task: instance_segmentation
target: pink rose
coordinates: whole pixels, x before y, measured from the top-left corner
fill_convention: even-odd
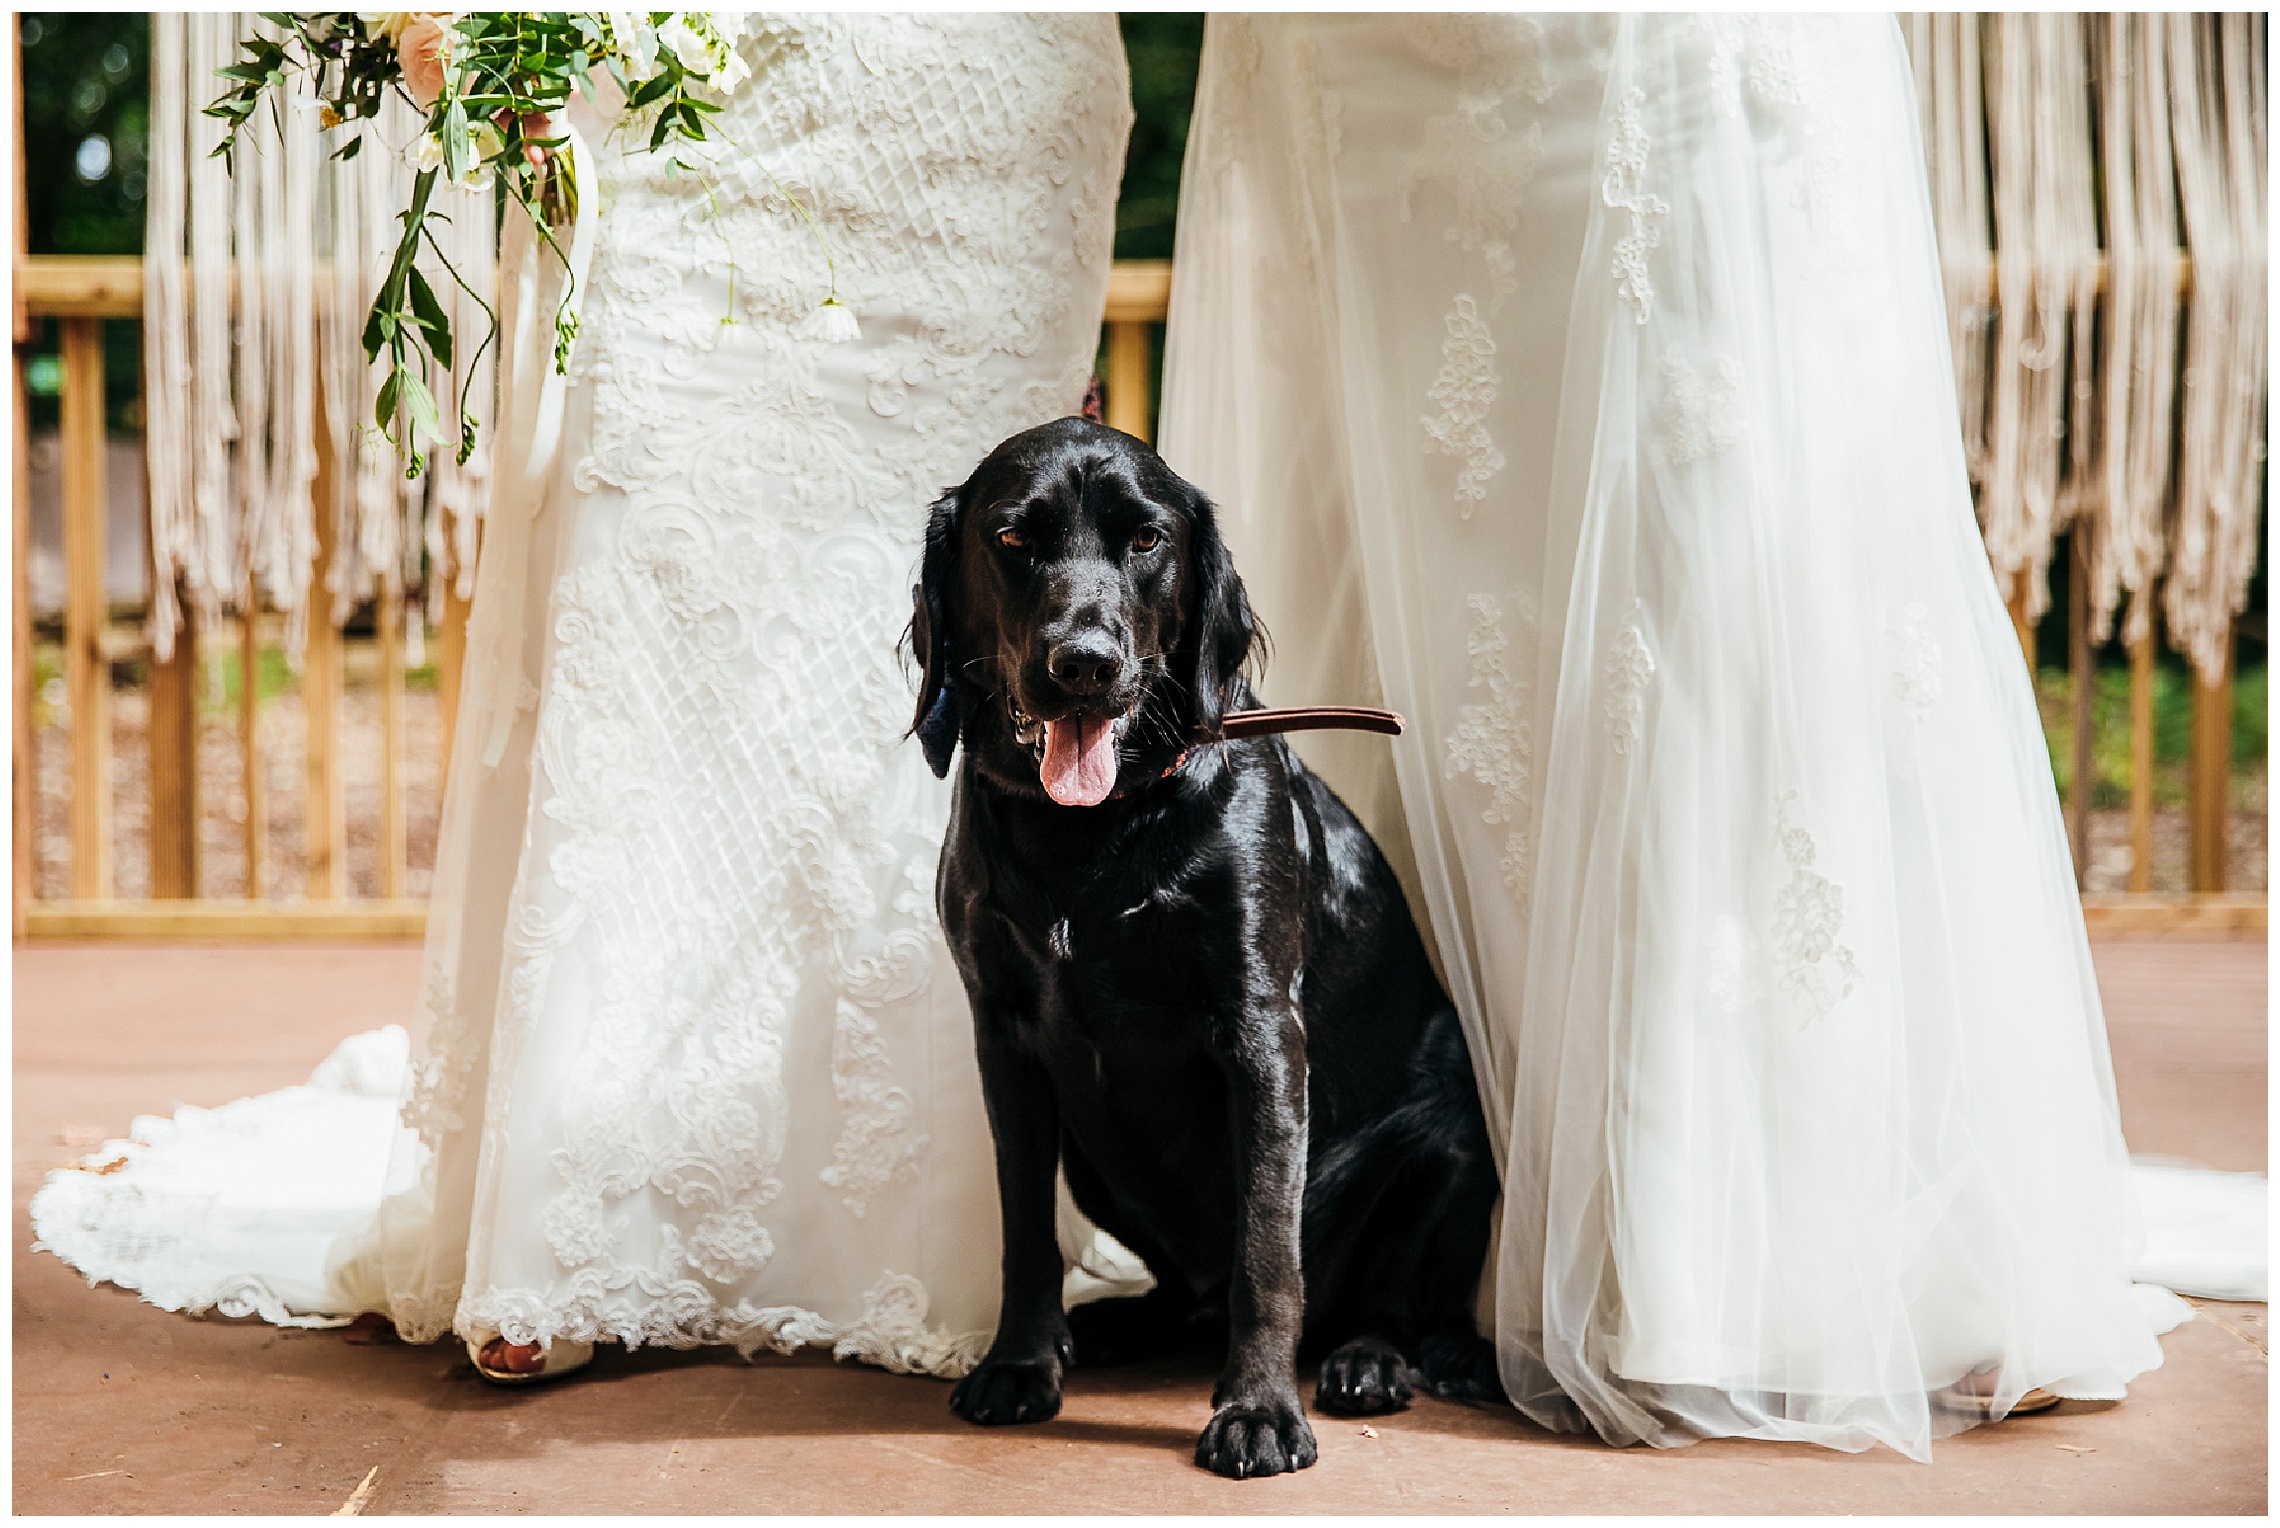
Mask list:
[[[442,89],[452,36],[453,13],[416,13],[397,36],[397,55],[405,89],[422,110],[432,106]]]

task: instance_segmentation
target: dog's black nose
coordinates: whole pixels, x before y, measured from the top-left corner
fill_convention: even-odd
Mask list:
[[[1123,657],[1117,646],[1104,632],[1082,632],[1052,646],[1048,653],[1048,669],[1055,682],[1073,694],[1089,696],[1105,692],[1118,681],[1123,668]]]

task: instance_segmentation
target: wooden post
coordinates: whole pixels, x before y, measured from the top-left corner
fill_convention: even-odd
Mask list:
[[[1169,261],[1114,262],[1110,271],[1104,303],[1104,319],[1108,338],[1106,423],[1143,440],[1152,442],[1154,409],[1151,325],[1162,322],[1167,314],[1172,283],[1172,267]]]
[[[2030,693],[2039,696],[2035,627],[2028,615],[2028,598],[2032,576],[2031,569],[2022,568],[2018,574],[2011,593],[2006,603],[2023,653],[2030,680]]]
[[[101,645],[109,611],[105,583],[105,393],[101,319],[71,316],[61,321],[64,380],[61,407],[63,521],[67,586],[66,617],[66,680],[71,706],[73,894],[80,899],[110,898],[113,889],[109,753],[108,672]]]
[[[2191,732],[2188,793],[2189,831],[2189,889],[2195,892],[2222,892],[2226,887],[2233,669],[2232,643],[2228,635],[2224,670],[2213,683],[2192,672]]]
[[[437,686],[441,725],[441,772],[439,776],[439,793],[448,793],[466,650],[468,620],[472,602],[458,596],[456,572],[439,568],[434,576],[444,579],[443,613],[437,640]]]
[[[198,683],[197,617],[195,611],[186,607],[170,661],[152,659],[148,732],[149,754],[151,893],[164,900],[199,896]]]
[[[33,634],[29,572],[31,547],[28,396],[24,368],[33,330],[25,300],[22,270],[28,247],[28,204],[25,189],[24,127],[20,26],[8,28],[15,109],[12,124],[14,155],[12,192],[15,235],[12,316],[13,445],[12,506],[13,540],[12,585],[12,843],[13,851],[12,938],[24,937],[27,907],[33,896],[33,838],[35,830],[36,740],[33,724]]]
[[[2090,602],[2089,527],[2078,521],[2070,538],[2068,622],[2072,759],[2071,786],[2064,809],[2078,891],[2086,889],[2090,864],[2090,820],[2096,781],[2094,735],[2096,686],[2095,657],[2090,638],[2089,608]]]
[[[261,634],[260,604],[249,573],[239,618],[239,651],[241,675],[240,716],[241,769],[245,815],[243,834],[247,870],[244,895],[250,900],[259,900],[266,895],[267,797],[260,732]]]
[[[376,602],[376,632],[380,650],[382,830],[380,837],[380,896],[392,900],[403,897],[408,845],[403,771],[404,687],[403,592],[387,588],[384,581]]]
[[[33,896],[34,793],[36,780],[36,742],[33,724],[33,634],[29,572],[30,554],[29,413],[23,354],[18,347],[12,369],[14,394],[13,549],[13,736],[12,740],[13,844],[12,935],[23,938],[27,907]],[[25,344],[20,327],[17,346]]]
[[[1106,380],[1106,421],[1110,426],[1145,441],[1152,441],[1152,420],[1151,337],[1148,323],[1121,320],[1108,323],[1108,376]]]
[[[185,899],[199,896],[200,827],[198,682],[200,677],[197,611],[185,603],[171,659],[162,661],[152,654],[147,728],[151,894],[157,899]],[[142,456],[145,505],[150,504],[147,431]],[[154,600],[159,573],[154,564],[152,571]]]
[[[2155,646],[2150,629],[2145,637],[2131,645],[2131,740],[2132,778],[2130,802],[2130,824],[2132,860],[2129,888],[2133,893],[2151,892],[2153,885],[2152,805],[2155,763],[2154,728]]]
[[[345,803],[339,753],[343,667],[342,634],[333,621],[329,578],[337,552],[337,532],[332,511],[332,478],[334,467],[328,431],[316,431],[317,471],[312,485],[318,552],[308,594],[306,646],[301,681],[306,730],[306,792],[304,806],[304,843],[308,898],[334,901],[347,895]],[[323,417],[321,399],[316,417]]]

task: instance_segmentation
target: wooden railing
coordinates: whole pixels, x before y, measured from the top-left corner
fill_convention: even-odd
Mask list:
[[[290,902],[265,896],[267,806],[260,686],[265,630],[280,618],[258,613],[207,633],[187,621],[169,660],[160,663],[138,631],[113,623],[105,583],[107,526],[104,321],[140,317],[143,291],[141,261],[134,257],[36,257],[20,262],[16,291],[30,318],[59,320],[63,377],[59,401],[65,592],[63,619],[64,687],[69,709],[69,896],[35,897],[36,740],[31,715],[34,637],[29,578],[28,396],[22,356],[16,368],[14,932],[20,937],[414,937],[424,926],[425,903],[404,897],[407,866],[403,605],[390,597],[375,600],[381,742],[378,898],[350,896],[341,731],[345,676],[343,634],[328,621],[311,619],[299,685],[307,726],[303,790],[305,894]],[[200,642],[234,637],[240,668],[238,731],[248,895],[214,899],[200,895],[197,674]],[[1143,438],[1153,437],[1153,328],[1163,321],[1171,284],[1169,262],[1124,262],[1112,270],[1107,303],[1105,403],[1109,423]],[[110,666],[125,657],[148,662],[150,897],[121,900],[115,887]],[[447,596],[437,639],[437,690],[443,738],[437,780],[447,777],[467,614],[465,603]],[[325,432],[319,430],[315,498],[327,503],[333,465]],[[331,554],[329,517],[319,515],[318,589]]]
[[[382,740],[379,897],[349,896],[341,741],[343,635],[326,620],[311,620],[300,686],[308,725],[304,779],[305,896],[292,902],[265,897],[266,822],[259,678],[265,617],[234,622],[241,672],[239,727],[249,895],[225,900],[200,896],[197,644],[233,634],[186,629],[170,661],[158,663],[138,633],[113,627],[104,583],[106,526],[103,321],[140,316],[142,283],[139,259],[29,258],[19,268],[17,292],[31,315],[60,320],[63,371],[59,426],[66,585],[62,635],[69,706],[71,879],[68,899],[33,898],[33,742],[29,709],[33,634],[28,577],[27,393],[22,356],[16,369],[16,663],[14,928],[19,937],[414,937],[424,926],[424,903],[404,897],[406,848],[403,606],[381,598],[376,619]],[[2132,896],[2085,898],[2094,923],[2110,928],[2262,929],[2264,895],[2223,896],[2231,683],[2195,684],[2189,788],[2191,895],[2152,897],[2153,651],[2150,639],[2132,650]],[[118,899],[112,873],[110,663],[127,655],[150,659],[150,898]],[[1105,402],[1109,424],[1152,439],[1156,333],[1169,305],[1169,262],[1129,262],[1114,267],[1107,300]],[[450,598],[436,637],[443,774],[447,774],[467,610]],[[2074,685],[2074,780],[2082,783],[2066,805],[2079,868],[2086,862],[2092,683]],[[2073,569],[2073,672],[2090,674],[2085,571]],[[332,464],[321,430],[316,496],[324,503]],[[2020,601],[2012,609],[2032,665],[2034,636]],[[331,548],[322,534],[317,588]]]

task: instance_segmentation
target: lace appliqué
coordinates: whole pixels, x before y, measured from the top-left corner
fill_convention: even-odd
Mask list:
[[[1488,701],[1462,707],[1457,726],[1445,740],[1445,776],[1451,780],[1468,775],[1489,790],[1489,800],[1481,815],[1482,822],[1508,829],[1498,861],[1502,879],[1524,914],[1529,910],[1532,849],[1529,832],[1534,756],[1530,707],[1534,681],[1515,672],[1503,603],[1495,595],[1475,594],[1467,602],[1474,616],[1467,643],[1469,688],[1486,690]],[[1521,596],[1515,620],[1525,633],[1533,633],[1536,617],[1533,603]],[[1531,643],[1523,652],[1523,663],[1533,658]]]
[[[1415,191],[1429,182],[1445,182],[1452,192],[1454,219],[1444,227],[1444,237],[1469,252],[1480,253],[1491,282],[1489,315],[1492,319],[1517,290],[1516,263],[1508,238],[1517,225],[1523,194],[1540,167],[1545,152],[1542,123],[1532,118],[1515,130],[1503,116],[1513,79],[1508,73],[1491,74],[1474,68],[1459,76],[1455,111],[1427,121],[1416,161],[1402,187],[1401,218],[1411,221]],[[1545,83],[1531,93],[1539,104],[1552,92]],[[1541,77],[1540,46],[1529,51]]]
[[[1663,398],[1656,415],[1657,434],[1666,457],[1676,465],[1690,464],[1728,450],[1742,437],[1741,396],[1742,373],[1738,361],[1724,356],[1713,359],[1707,380],[1682,356],[1670,353],[1662,360]]]
[[[1831,70],[1819,56],[1818,23],[1812,18],[1792,16],[1722,16],[1702,19],[1712,35],[1707,77],[1719,114],[1733,119],[1742,113],[1745,80],[1748,99],[1775,124],[1785,124],[1800,146],[1798,183],[1790,201],[1806,213],[1828,251],[1840,259],[1849,256],[1852,221],[1848,211],[1843,134],[1827,94]]]
[[[866,1295],[862,1317],[832,1339],[834,1355],[840,1359],[855,1358],[899,1373],[962,1374],[970,1370],[986,1352],[993,1333],[972,1333],[946,1337],[927,1324],[929,1298],[923,1284],[915,1277],[888,1272]]]
[[[819,1174],[823,1182],[842,1191],[842,1204],[857,1217],[863,1216],[873,1195],[899,1176],[915,1177],[917,1161],[929,1142],[925,1136],[910,1131],[915,1106],[908,1091],[890,1084],[891,1067],[876,1024],[858,1005],[842,1000],[835,1029],[832,1068],[834,1088],[843,1116],[842,1132],[834,1147],[834,1163]]]
[[[1427,396],[1440,413],[1420,417],[1427,438],[1426,449],[1462,458],[1454,493],[1459,516],[1470,519],[1472,508],[1486,498],[1486,483],[1506,465],[1485,423],[1502,381],[1495,367],[1496,344],[1471,295],[1459,293],[1446,319],[1447,335],[1442,345],[1443,365]]]
[[[1843,888],[1813,869],[1818,852],[1810,833],[1792,823],[1790,809],[1800,793],[1791,789],[1777,803],[1776,840],[1789,869],[1789,877],[1774,899],[1771,930],[1777,986],[1813,1021],[1826,1017],[1856,986],[1861,976],[1852,950],[1837,940],[1844,920]]]
[[[531,1288],[444,1284],[390,1292],[396,1310],[525,1341],[568,1339],[785,1349],[814,1341],[899,1369],[960,1373],[989,1334],[931,1331],[916,1278],[889,1274],[855,1322],[756,1298],[778,1248],[769,1218],[790,1192],[837,1195],[856,1218],[918,1169],[926,1144],[893,1058],[926,1024],[940,935],[928,897],[942,814],[899,741],[909,690],[893,654],[928,504],[994,441],[1072,410],[1083,391],[1094,344],[1074,294],[1103,279],[1125,126],[1115,30],[1099,18],[847,17],[761,21],[741,50],[779,88],[741,93],[727,108],[731,136],[753,148],[705,199],[625,141],[598,151],[603,224],[571,382],[592,400],[572,486],[603,498],[587,549],[552,589],[525,862],[513,895],[499,1012],[431,977],[438,1034],[409,1112],[430,1142],[473,1125],[472,1079],[488,1070],[481,1155],[551,1150],[552,1192],[504,1206],[501,1227],[478,1225],[469,1263],[482,1267],[487,1236],[540,1236],[561,1271]],[[828,1014],[840,1136],[818,1186],[783,1181],[792,1108],[784,1067],[795,1012]],[[522,1054],[577,994],[580,1053],[529,1119],[509,1120]],[[830,232],[841,292],[860,314],[898,314],[842,348],[804,332],[826,277],[793,196]],[[724,244],[739,254],[732,313],[720,264]]]
[[[1616,242],[1611,267],[1620,294],[1631,305],[1636,323],[1643,326],[1651,315],[1656,294],[1647,267],[1647,255],[1661,243],[1660,220],[1670,211],[1667,202],[1643,188],[1650,142],[1642,124],[1643,90],[1633,86],[1618,107],[1609,148],[1609,166],[1601,186],[1604,204],[1629,214],[1629,232]]]
[[[1895,648],[1890,678],[1893,696],[1914,721],[1922,722],[1936,707],[1942,695],[1942,651],[1935,637],[1930,608],[1919,602],[1905,606],[1899,628],[1889,634]]]
[[[1631,601],[1630,618],[1609,649],[1602,669],[1605,688],[1604,709],[1610,746],[1617,755],[1628,756],[1641,737],[1645,692],[1657,669],[1642,630],[1642,602],[1636,598]]]
[[[513,1343],[545,1343],[559,1337],[684,1348],[725,1344],[747,1357],[763,1349],[786,1355],[801,1347],[829,1345],[837,1358],[865,1361],[898,1373],[954,1378],[971,1370],[988,1348],[992,1332],[949,1333],[928,1324],[929,1297],[920,1279],[888,1270],[865,1295],[862,1316],[837,1325],[804,1307],[762,1306],[748,1300],[725,1306],[696,1283],[640,1279],[647,1319],[629,1325],[616,1317],[629,1303],[612,1297],[605,1281],[589,1269],[570,1279],[567,1290],[550,1300],[529,1291],[486,1290],[461,1302],[455,1326],[463,1333],[496,1333]]]

